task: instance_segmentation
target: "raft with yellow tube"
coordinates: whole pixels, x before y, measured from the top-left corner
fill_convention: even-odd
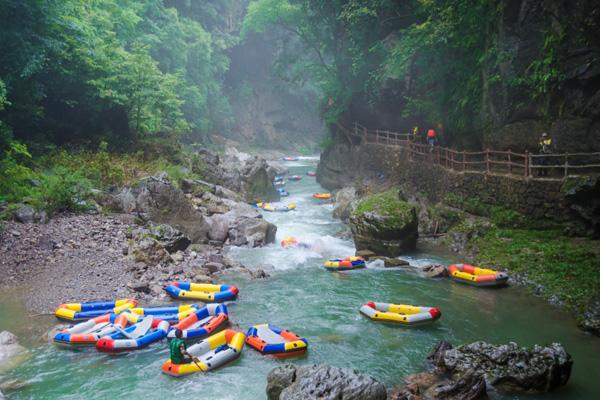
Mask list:
[[[193,304],[191,305],[169,306],[145,307],[138,307],[125,310],[126,311],[123,312],[133,314],[128,317],[130,322],[135,323],[142,317],[149,316],[153,316],[154,318],[169,322],[169,324],[175,324],[181,321],[201,308],[199,305]]]
[[[71,321],[83,321],[109,313],[113,313],[118,314],[128,308],[136,307],[138,303],[133,299],[120,299],[115,301],[98,301],[75,303],[67,303],[59,305],[55,311],[55,315],[57,318]]]
[[[198,372],[205,372],[213,370],[226,364],[236,359],[240,356],[244,344],[245,334],[233,330],[227,329],[209,337],[189,347],[187,351],[195,360],[189,363],[181,364],[173,364],[170,359],[162,365],[161,369],[163,373],[176,377],[182,376]]]
[[[302,355],[306,352],[308,344],[307,340],[291,331],[267,324],[260,324],[252,327],[248,330],[246,338],[246,343],[253,348],[263,354],[269,355],[280,358],[296,356]]]
[[[331,193],[316,193],[312,195],[313,198],[320,199],[329,199],[332,197]]]
[[[140,317],[138,322],[125,329],[119,329],[114,333],[98,340],[96,344],[96,348],[99,352],[116,354],[117,353],[128,352],[144,348],[166,337],[169,329],[169,322],[161,320],[150,316]]]
[[[237,287],[226,285],[204,284],[175,281],[163,289],[173,298],[180,299],[184,299],[201,300],[207,302],[219,302],[236,299],[239,291]]]
[[[365,259],[359,256],[349,257],[342,259],[336,259],[325,262],[324,265],[325,269],[332,271],[341,271],[357,269],[364,268],[366,267]]]
[[[126,313],[118,314],[111,313],[99,316],[80,323],[55,334],[52,340],[57,344],[61,345],[78,346],[95,345],[97,341],[106,336],[114,333],[119,329],[125,328],[129,323]]]
[[[296,209],[296,204],[292,203],[288,204],[284,206],[276,206],[271,203],[260,203],[263,210],[271,212],[284,212],[291,211]]]
[[[187,339],[200,338],[209,335],[219,328],[225,325],[228,321],[228,311],[226,305],[213,303],[212,304],[208,304],[189,315],[178,323],[172,326],[170,331],[168,333],[168,338],[174,338],[176,329],[180,329],[182,332],[182,339]]]
[[[398,323],[402,325],[418,325],[435,321],[441,317],[441,312],[438,308],[430,307],[423,307],[410,305],[370,302],[360,307],[360,312],[373,320],[377,321]]]
[[[449,268],[450,277],[455,281],[481,287],[489,287],[506,285],[508,280],[508,276],[506,273],[484,268],[480,268],[467,264],[452,264]]]

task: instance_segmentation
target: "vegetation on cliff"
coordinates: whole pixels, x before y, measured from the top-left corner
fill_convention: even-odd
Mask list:
[[[386,226],[395,227],[402,226],[411,221],[414,213],[414,206],[400,199],[399,195],[397,190],[393,189],[387,191],[367,196],[358,203],[353,213],[354,216],[364,216],[368,213],[373,213],[383,217]]]

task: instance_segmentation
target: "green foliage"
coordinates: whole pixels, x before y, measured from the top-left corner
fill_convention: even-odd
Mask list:
[[[56,167],[40,176],[41,182],[40,186],[33,191],[31,197],[30,201],[36,208],[45,210],[51,215],[60,212],[75,212],[87,210],[88,206],[86,202],[91,196],[92,183],[79,171],[72,171],[62,167]]]
[[[456,208],[460,209],[477,216],[487,217],[495,226],[503,228],[525,228],[534,226],[541,227],[539,224],[529,220],[522,214],[514,210],[485,203],[477,197],[470,197],[466,198],[450,193],[444,198],[444,203]]]
[[[484,236],[476,240],[476,246],[479,251],[475,261],[481,265],[495,267],[507,268],[510,272],[525,273],[531,280],[544,287],[542,294],[546,297],[555,296],[572,310],[578,312],[587,304],[589,300],[600,297],[600,276],[597,272],[597,261],[600,257],[600,247],[597,240],[576,239],[563,236],[561,231],[550,230],[492,229]]]
[[[367,196],[358,203],[354,212],[355,215],[365,215],[363,214],[374,212],[383,216],[386,217],[386,224],[393,226],[399,226],[404,224],[410,220],[414,211],[414,207],[410,204],[404,201],[400,200],[398,190],[392,189],[387,191]]]
[[[19,201],[23,198],[28,196],[31,193],[32,181],[37,175],[25,164],[30,161],[31,157],[26,146],[12,141],[0,161],[0,200],[11,202]]]
[[[335,140],[331,134],[325,134],[321,139],[319,143],[319,146],[322,152],[323,152],[333,147],[335,143]]]

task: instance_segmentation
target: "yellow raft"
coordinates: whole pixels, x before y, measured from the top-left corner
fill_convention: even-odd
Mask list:
[[[210,284],[192,283],[180,281],[175,281],[163,289],[173,298],[180,299],[201,300],[207,302],[219,302],[236,299],[239,289],[235,286]]]
[[[163,364],[161,369],[163,373],[173,376],[178,377],[198,372],[206,372],[219,367],[238,358],[244,345],[245,335],[234,330],[227,329],[209,337],[189,347],[186,351],[195,359],[192,362],[183,364],[174,364],[169,360]]]
[[[392,322],[407,325],[416,325],[435,321],[441,317],[441,312],[438,308],[386,303],[369,302],[360,308],[360,312],[373,320],[385,322]]]
[[[75,303],[67,303],[59,305],[55,311],[55,316],[58,318],[71,321],[84,321],[90,319],[109,313],[113,313],[118,314],[126,309],[136,307],[137,305],[137,301],[133,299],[121,299],[114,301],[99,301]]]

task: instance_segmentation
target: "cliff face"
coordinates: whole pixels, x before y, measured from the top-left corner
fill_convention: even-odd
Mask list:
[[[541,132],[550,132],[559,152],[600,151],[600,3],[596,0],[498,0],[499,7],[495,19],[486,27],[482,25],[481,35],[485,37],[485,49],[481,49],[481,58],[487,57],[486,52],[494,53],[493,61],[478,68],[482,83],[479,113],[462,130],[450,127],[442,114],[444,144],[458,147],[511,149],[515,151],[536,151]],[[428,123],[403,114],[408,96],[418,98],[423,93],[418,93],[413,84],[419,74],[428,72],[415,69],[408,72],[407,76],[387,80],[382,83],[378,102],[370,107],[369,101],[358,96],[352,99],[348,111],[341,119],[347,123],[357,120],[366,126],[409,133],[411,126],[418,125],[425,129]],[[391,35],[385,40],[391,42],[397,39]],[[429,115],[423,115],[423,120],[434,119]]]
[[[258,146],[279,149],[294,149],[304,151],[314,151],[325,129],[319,117],[317,93],[307,88],[301,88],[297,85],[286,82],[277,76],[273,62],[281,48],[277,35],[252,35],[232,49],[230,71],[226,82],[229,89],[229,96],[235,120],[232,129],[232,139]]]
[[[490,33],[490,40],[503,55],[504,60],[495,71],[483,68],[484,85],[482,104],[482,121],[489,123],[489,127],[481,126],[485,133],[483,144],[488,147],[520,149],[526,148],[534,149],[540,133],[546,131],[552,134],[560,151],[600,151],[600,3],[594,0],[568,1],[505,0],[494,32]],[[492,83],[495,76],[499,77],[496,83]],[[523,79],[530,81],[523,85]],[[555,43],[560,50],[556,51]]]

